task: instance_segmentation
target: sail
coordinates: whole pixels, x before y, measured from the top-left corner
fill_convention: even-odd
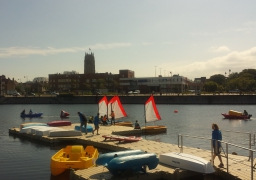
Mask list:
[[[114,111],[115,115],[115,119],[117,119],[122,118],[127,116],[127,115],[122,105],[118,96],[114,96],[108,103],[108,117],[111,113],[111,111]]]
[[[145,121],[147,122],[151,122],[159,120],[161,120],[161,118],[155,103],[154,98],[155,97],[151,96],[150,97],[145,104]]]
[[[100,117],[106,115],[107,115],[108,104],[107,106],[108,102],[107,97],[105,96],[99,101],[98,106],[99,104],[99,111]]]

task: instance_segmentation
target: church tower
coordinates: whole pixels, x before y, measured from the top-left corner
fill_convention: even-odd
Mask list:
[[[95,60],[94,55],[91,51],[90,55],[89,53],[85,53],[84,64],[84,74],[95,74]]]

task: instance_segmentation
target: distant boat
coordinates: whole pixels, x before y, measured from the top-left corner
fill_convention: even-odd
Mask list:
[[[161,154],[159,158],[159,162],[164,164],[167,165],[180,168],[183,169],[201,173],[206,174],[210,174],[215,172],[215,170],[210,162],[200,157],[188,154],[175,152],[170,152],[172,153],[167,153]]]
[[[41,117],[43,113],[34,113],[30,114],[20,114],[20,117],[32,117],[30,118],[35,117]]]
[[[145,117],[145,124],[150,123],[148,122],[153,122],[161,120],[161,117],[159,113],[156,105],[154,100],[154,96],[153,98],[152,94],[146,102],[144,107]],[[167,131],[167,127],[166,126],[158,125],[149,126],[145,125],[147,126],[141,128],[142,130],[142,132],[149,133],[165,133]]]
[[[67,118],[70,114],[67,112],[63,110],[62,110],[60,114],[60,117],[63,118]]]
[[[58,175],[62,173],[67,169],[84,169],[89,168],[95,166],[95,163],[99,155],[98,150],[92,146],[87,146],[84,150],[83,146],[79,145],[74,145],[72,146],[67,146],[67,147],[60,150],[55,154],[52,156],[51,161],[51,172],[54,176]]]
[[[252,115],[251,114],[245,115],[241,112],[236,111],[232,110],[229,110],[228,114],[224,113],[220,113],[225,117],[223,118],[230,119],[244,119],[242,120],[250,119]]]

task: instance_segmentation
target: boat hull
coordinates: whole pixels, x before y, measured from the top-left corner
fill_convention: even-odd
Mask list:
[[[69,121],[62,120],[58,120],[56,121],[52,121],[47,123],[48,126],[55,126],[53,127],[60,126],[70,126],[71,124],[71,122]]]
[[[87,130],[87,132],[92,132],[93,130],[93,129],[92,125],[87,124],[86,128]],[[75,130],[80,131],[80,126],[75,126]],[[82,132],[86,132],[84,125],[82,128]]]
[[[172,153],[165,153],[160,155],[159,162],[164,164],[167,165],[180,168],[183,169],[201,173],[206,174],[210,174],[215,172],[215,171],[211,163],[208,161],[200,157],[188,154],[175,152],[170,152]]]
[[[114,158],[116,157],[114,156],[120,157],[127,156],[131,155],[144,154],[145,152],[141,150],[125,150],[127,151],[122,151],[112,152],[103,154],[102,153],[96,161],[97,166],[98,165],[102,165],[104,166],[108,165],[109,162]]]
[[[149,170],[154,169],[157,167],[159,160],[157,157],[157,155],[153,153],[147,153],[145,154],[141,154],[126,156],[120,157],[116,157],[111,160],[106,167],[113,175],[121,175],[126,172],[133,172],[131,173],[137,172],[141,172],[145,173],[146,172],[146,168],[141,168],[147,166]]]
[[[143,133],[151,134],[155,134],[154,133],[156,134],[159,133],[166,133],[167,131],[167,127],[165,126],[146,126],[141,128]]]
[[[243,119],[244,120],[252,118],[251,117],[251,115],[246,116],[244,115],[232,115],[224,113],[220,113],[224,116],[225,119]]]
[[[83,146],[77,145],[73,146],[67,146],[67,147],[60,150],[55,154],[52,156],[51,161],[51,172],[54,176],[58,175],[62,173],[67,169],[71,168],[76,169],[84,169],[89,168],[96,165],[95,164],[95,163],[99,155],[98,150],[92,146],[87,146],[84,150]]]
[[[32,117],[30,118],[35,117],[41,117],[43,113],[35,113],[33,114],[20,114],[20,117],[24,117],[22,118],[27,117]]]
[[[132,122],[116,122],[115,125],[120,126],[133,127],[133,126]]]

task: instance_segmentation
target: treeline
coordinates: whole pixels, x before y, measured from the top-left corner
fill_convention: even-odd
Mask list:
[[[244,69],[243,71],[239,73],[235,72],[230,73],[226,76],[221,74],[217,74],[210,77],[208,81],[204,83],[203,90],[207,92],[213,92],[217,91],[222,92],[229,92],[232,90],[238,90],[244,92],[251,92],[256,90],[256,69]]]

